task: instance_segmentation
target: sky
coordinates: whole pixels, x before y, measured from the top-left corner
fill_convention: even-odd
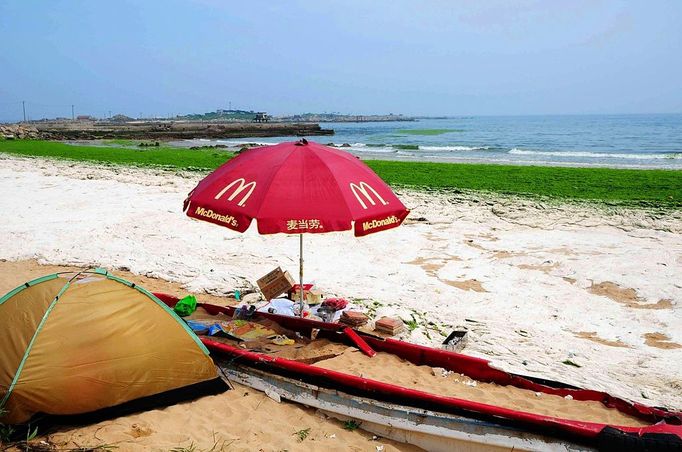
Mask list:
[[[0,0],[0,122],[21,120],[23,100],[30,119],[59,116],[70,117],[72,104],[76,115],[89,114],[102,117],[119,113],[131,116],[161,116],[235,108],[281,114],[308,112],[336,112],[352,114],[471,115],[682,113],[682,0],[467,0],[412,0],[282,1],[164,0],[160,1]]]

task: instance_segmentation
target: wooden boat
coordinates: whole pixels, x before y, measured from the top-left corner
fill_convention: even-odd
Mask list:
[[[413,368],[439,369],[446,373],[452,372],[469,379],[465,383],[495,386],[498,390],[522,392],[567,404],[598,406],[610,416],[616,414],[616,422],[597,421],[593,419],[510,407],[504,403],[487,403],[403,384],[397,384],[354,374],[348,369],[332,369],[320,367],[327,362],[305,359],[289,359],[266,351],[244,348],[245,344],[208,336],[199,336],[228,378],[261,391],[276,399],[285,399],[319,409],[335,418],[356,420],[367,430],[379,435],[433,450],[611,450],[682,451],[682,414],[627,401],[602,392],[577,388],[563,383],[509,373],[493,368],[488,361],[469,356],[351,330],[343,325],[257,312],[252,321],[278,325],[302,338],[316,336],[316,340],[360,349],[402,362]],[[207,314],[231,319],[236,309],[200,304]],[[156,294],[171,306],[177,299],[169,295]],[[372,358],[365,357],[368,368],[372,366]]]

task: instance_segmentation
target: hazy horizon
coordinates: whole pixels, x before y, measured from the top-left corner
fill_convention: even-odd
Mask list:
[[[134,117],[167,116],[231,109],[266,111],[274,115],[335,112],[346,114],[402,114],[410,116],[500,116],[600,114],[677,114],[682,112],[682,59],[676,57],[682,44],[682,2],[663,0],[653,4],[641,1],[587,0],[565,3],[524,0],[513,4],[500,0],[475,3],[434,1],[416,5],[405,1],[292,2],[285,5],[261,1],[233,5],[214,0],[131,2],[55,1],[48,3],[8,0],[0,3],[0,39],[5,45],[0,57],[0,121],[22,120],[22,100],[31,119],[71,115],[72,103],[76,115],[86,114],[103,117],[119,113]]]

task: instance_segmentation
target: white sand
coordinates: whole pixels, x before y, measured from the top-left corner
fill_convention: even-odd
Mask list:
[[[675,347],[682,342],[682,213],[668,214],[597,209],[589,206],[557,205],[490,196],[430,194],[399,189],[399,196],[412,211],[410,218],[426,217],[427,222],[410,222],[396,229],[356,240],[350,232],[305,237],[306,275],[329,293],[381,302],[378,313],[409,315],[413,309],[438,324],[467,326],[472,331],[466,353],[491,359],[506,370],[556,379],[654,405],[682,408],[682,348]],[[35,159],[0,157],[0,258],[11,260],[36,258],[45,263],[125,267],[136,273],[177,281],[192,289],[218,294],[249,285],[278,264],[297,274],[298,238],[284,235],[260,236],[254,228],[243,234],[187,218],[181,211],[183,199],[204,174],[180,174],[162,171],[99,166]],[[410,341],[438,344],[443,339],[437,332],[420,327],[411,333]],[[601,292],[591,286],[610,281]],[[662,309],[640,308],[648,303]],[[561,363],[568,360],[582,367]]]

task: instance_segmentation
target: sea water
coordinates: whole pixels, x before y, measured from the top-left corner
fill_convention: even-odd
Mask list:
[[[682,169],[682,114],[649,114],[645,115],[575,115],[535,116],[465,116],[442,119],[420,119],[416,121],[404,122],[322,123],[321,127],[334,129],[336,135],[310,137],[310,139],[326,144],[331,143],[362,157],[405,160],[528,164]],[[256,138],[258,143],[271,144],[283,141],[292,141],[291,137]],[[255,140],[209,140],[217,143],[237,145]]]

